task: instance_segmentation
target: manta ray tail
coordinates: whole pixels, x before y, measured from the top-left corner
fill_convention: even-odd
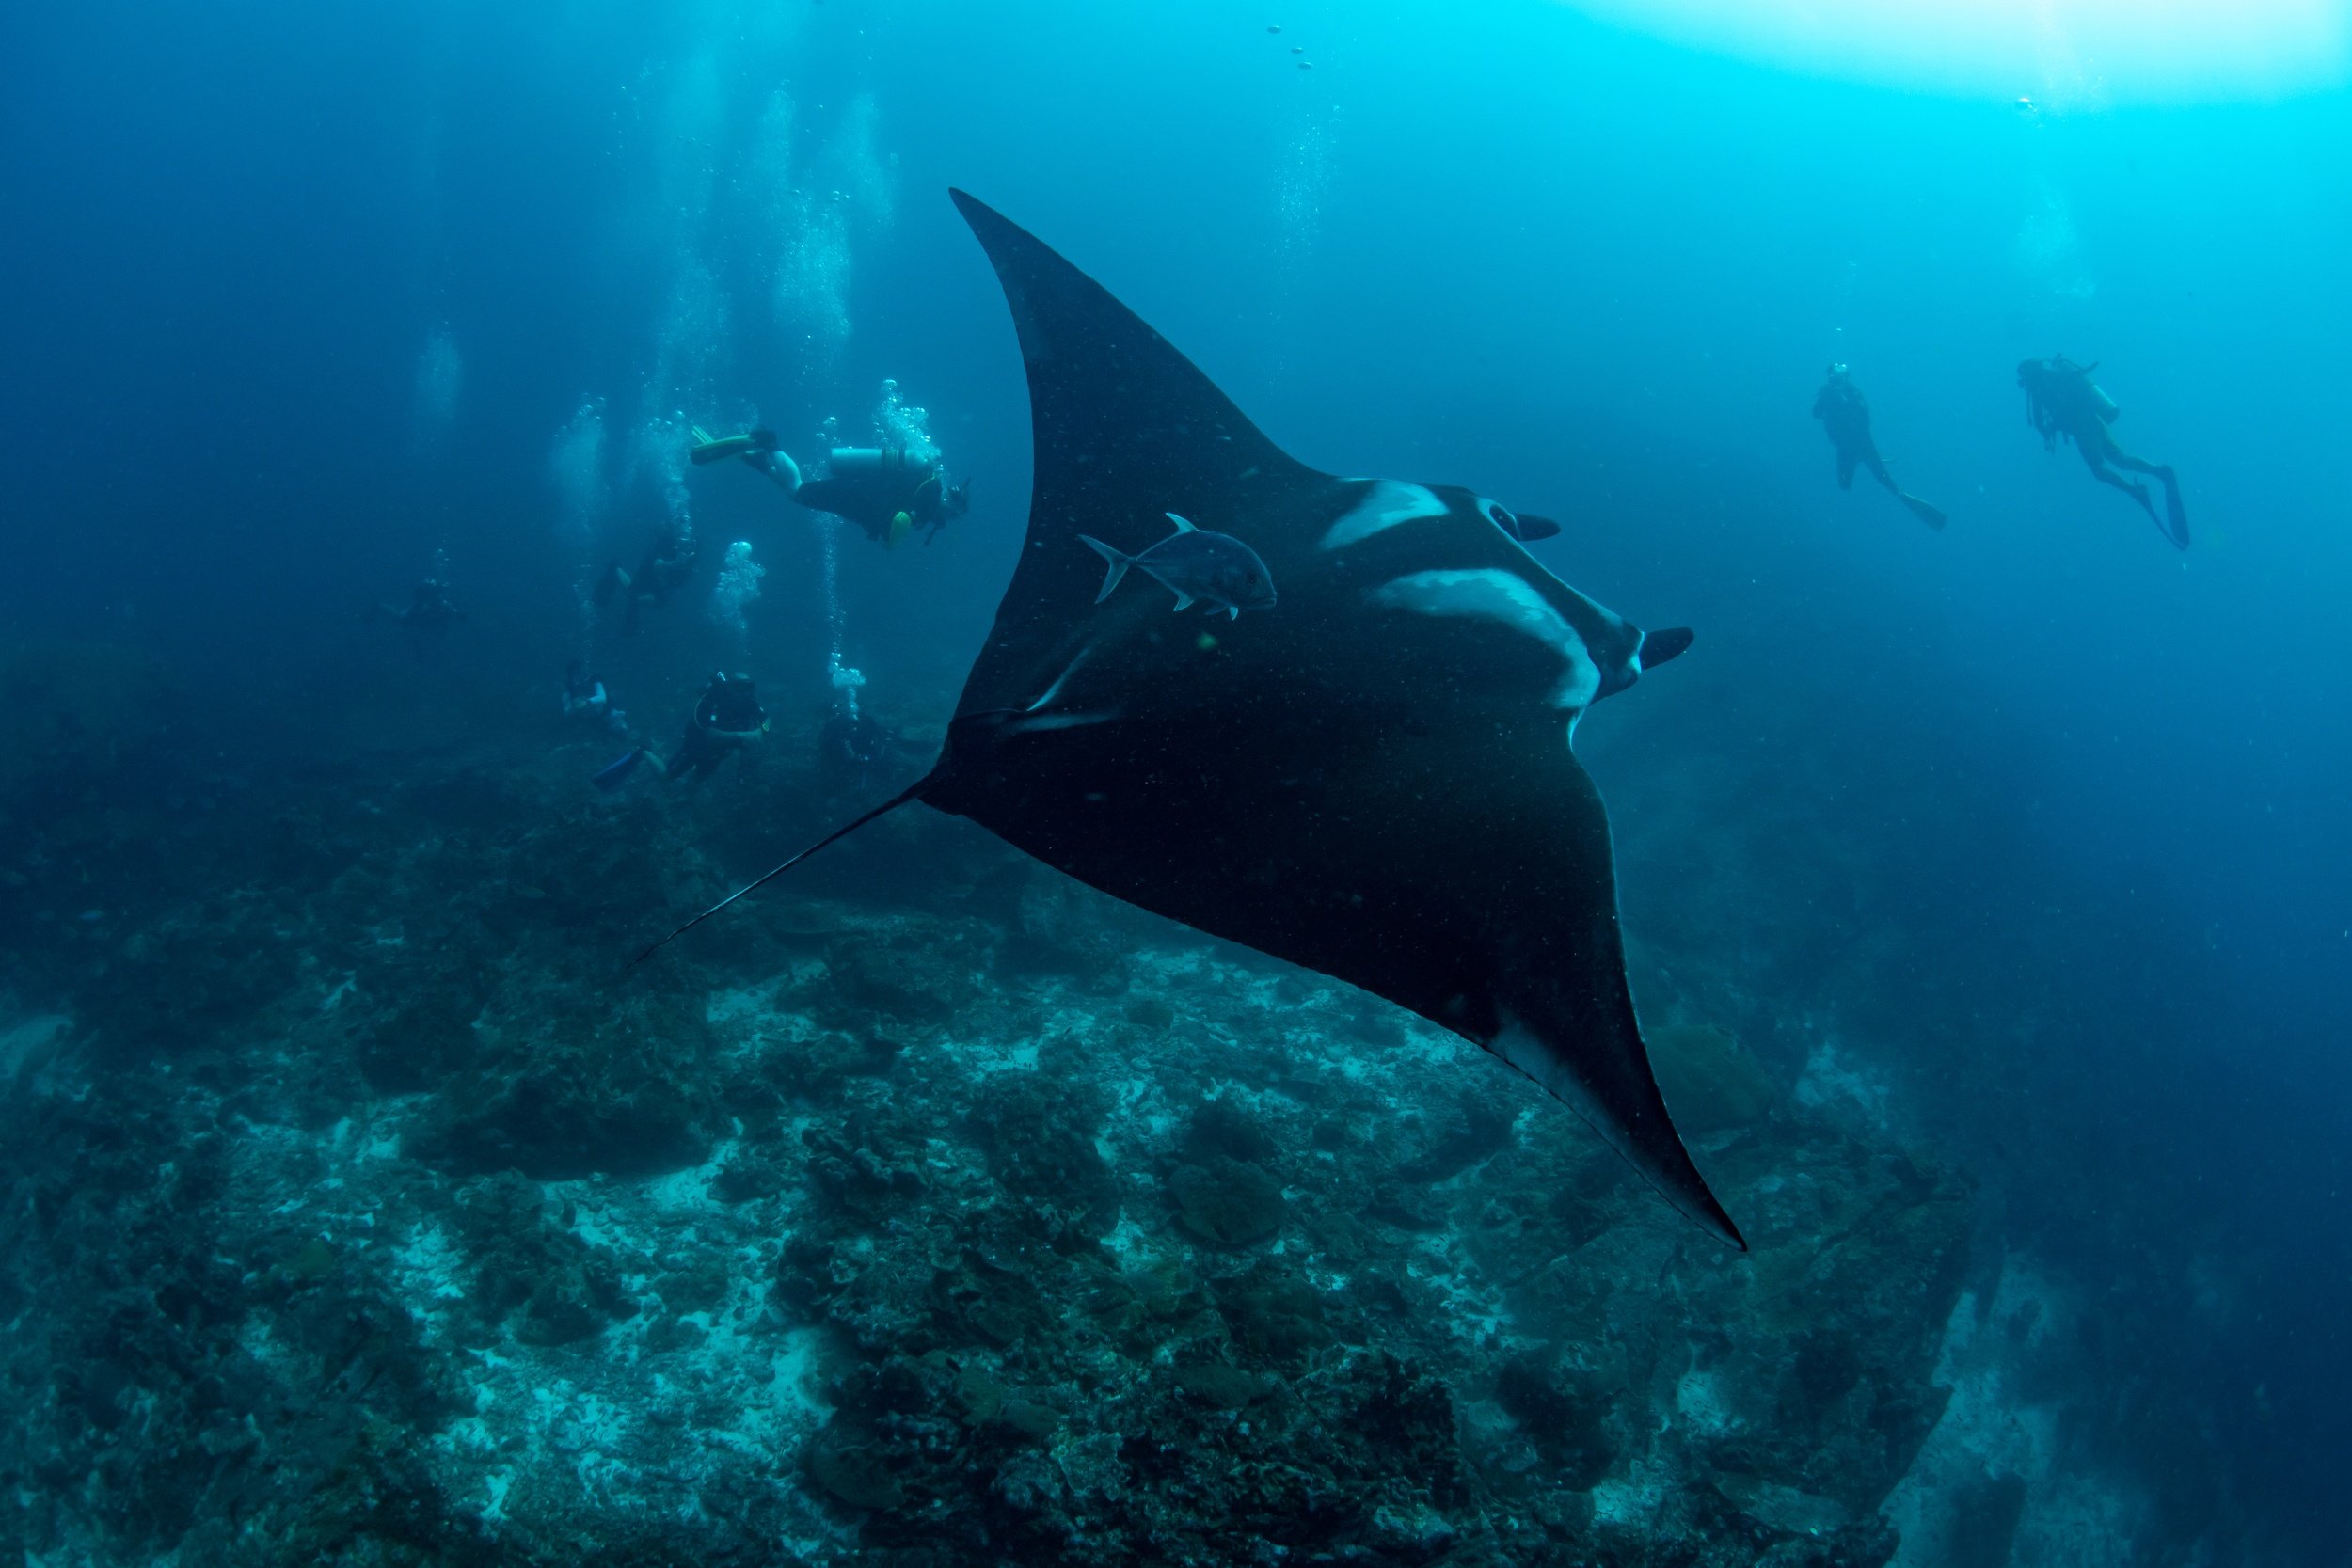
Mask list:
[[[1116,589],[1135,559],[1089,535],[1079,534],[1080,541],[1103,557],[1108,565],[1107,574],[1094,602],[1099,604],[1104,601]]]
[[[901,793],[833,832],[689,920],[642,951],[626,968],[634,968],[672,942],[822,849],[906,803],[921,798],[933,782],[935,774],[928,774]]]

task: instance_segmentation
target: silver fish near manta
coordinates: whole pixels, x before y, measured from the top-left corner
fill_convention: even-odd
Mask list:
[[[1650,1067],[1626,974],[1608,817],[1570,743],[1583,714],[1691,646],[1687,629],[1644,630],[1554,577],[1525,546],[1550,529],[1463,487],[1323,473],[1296,461],[1257,428],[1205,374],[1094,280],[993,210],[959,192],[953,196],[998,273],[1013,315],[1031,396],[1035,475],[1025,546],[930,773],[769,875],[909,802],[963,816],[1075,879],[1167,917],[1363,988],[1479,1046],[1573,1109],[1676,1207],[1729,1246],[1744,1243],[1677,1132]],[[1111,534],[1167,506],[1231,527],[1281,586],[1280,612],[1239,618],[1216,638],[1168,636],[1166,616],[1139,612],[1136,595],[1093,602],[1100,584],[1080,533]]]
[[[1089,535],[1078,534],[1079,541],[1102,556],[1109,567],[1095,602],[1099,605],[1114,592],[1130,566],[1139,568],[1176,594],[1173,611],[1182,612],[1198,599],[1208,602],[1211,614],[1221,609],[1235,620],[1243,609],[1270,609],[1278,601],[1271,576],[1262,559],[1248,545],[1231,535],[1201,530],[1173,512],[1166,514],[1178,531],[1133,556]]]

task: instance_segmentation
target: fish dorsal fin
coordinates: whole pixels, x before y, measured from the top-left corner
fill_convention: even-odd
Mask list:
[[[1028,232],[961,190],[952,195],[1000,278],[1015,324],[1030,394],[1034,451],[1033,487],[1025,546],[959,705],[959,714],[1019,705],[1034,697],[1040,673],[1063,665],[1087,628],[1072,610],[1090,604],[1099,586],[1100,562],[1078,539],[1086,533],[1140,549],[1136,523],[1156,512],[1225,518],[1264,514],[1291,491],[1329,481],[1286,454],[1187,358],[1104,289]]]
[[[1185,518],[1171,512],[1166,514],[1168,520],[1173,523],[1180,534],[1197,531],[1196,527]]]

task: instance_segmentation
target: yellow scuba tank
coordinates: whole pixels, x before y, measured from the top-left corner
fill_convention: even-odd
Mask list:
[[[911,531],[914,525],[914,519],[908,512],[901,510],[895,514],[891,521],[885,542],[885,547],[894,548]]]

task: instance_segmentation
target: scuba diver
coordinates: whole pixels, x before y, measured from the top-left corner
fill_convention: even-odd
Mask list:
[[[561,704],[561,715],[568,721],[582,723],[626,737],[628,733],[626,713],[612,705],[610,694],[603,681],[590,673],[582,661],[575,659],[568,663]]]
[[[914,530],[922,529],[928,545],[946,524],[969,512],[969,483],[949,485],[941,457],[899,444],[872,447],[834,447],[828,452],[824,476],[803,481],[799,466],[781,449],[772,431],[757,430],[729,437],[714,437],[697,427],[690,457],[698,466],[737,457],[763,472],[803,506],[846,518],[885,547],[893,547]]]
[[[691,578],[698,558],[698,548],[690,532],[674,519],[656,529],[634,572],[624,571],[616,561],[596,583],[591,596],[597,607],[607,606],[617,594],[624,595],[623,632],[632,634],[639,629],[641,606],[662,603]]]
[[[1841,362],[1827,366],[1826,378],[1812,407],[1812,416],[1820,421],[1836,451],[1839,488],[1851,490],[1857,467],[1864,467],[1914,514],[1932,529],[1942,530],[1947,518],[1940,509],[1900,489],[1877,449],[1870,426],[1870,413],[1866,398],[1851,379],[1847,366]]]
[[[432,575],[413,587],[408,607],[399,610],[377,601],[369,606],[367,620],[392,620],[412,632],[445,633],[451,624],[466,619],[464,612],[456,609],[448,597],[448,562],[445,553],[436,552]]]
[[[907,760],[904,743],[894,731],[860,708],[836,705],[818,731],[817,768],[818,787],[828,795],[866,795],[895,778]]]
[[[684,778],[706,781],[728,756],[752,745],[768,733],[769,720],[757,701],[754,682],[746,675],[716,673],[697,703],[675,752],[666,763],[641,745],[597,772],[593,781],[599,789],[610,791],[619,788],[641,764],[650,764],[656,771],[674,781]]]
[[[2134,456],[2122,449],[2108,428],[2120,416],[2120,407],[2090,378],[2098,364],[2079,365],[2059,355],[2046,360],[2026,359],[2017,366],[2017,383],[2026,393],[2028,423],[2042,436],[2046,451],[2055,451],[2060,437],[2072,438],[2095,478],[2132,496],[2177,549],[2187,550],[2190,541],[2185,508],[2173,467]],[[2126,478],[2119,469],[2155,476],[2165,486],[2166,509],[2160,516],[2145,483]]]

